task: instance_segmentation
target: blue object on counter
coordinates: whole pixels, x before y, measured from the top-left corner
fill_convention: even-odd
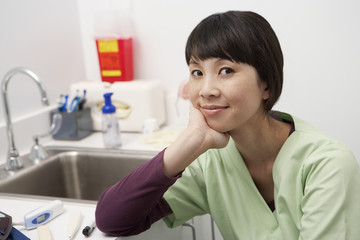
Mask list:
[[[104,96],[105,100],[105,104],[102,108],[102,127],[104,146],[107,148],[112,148],[117,149],[121,147],[121,142],[120,129],[118,119],[116,115],[116,107],[112,104],[111,99],[111,95],[114,93],[105,93]]]
[[[12,229],[7,239],[8,240],[32,240],[26,236],[18,230],[16,228],[12,227]]]
[[[77,109],[80,101],[80,97],[78,96],[74,97],[74,98],[71,103],[69,111],[72,112],[76,112]]]
[[[111,97],[113,93],[105,93],[104,96],[105,101],[105,105],[102,108],[102,113],[105,114],[109,114],[114,113],[116,112],[116,108],[113,104],[112,106]]]
[[[68,97],[70,96],[66,95],[61,95],[60,97],[60,101],[58,109],[61,112],[67,112],[67,107]]]
[[[54,110],[50,112],[50,119],[52,120],[54,114],[61,114],[62,122],[60,128],[57,132],[52,135],[53,138],[57,140],[79,140],[87,136],[93,132],[91,112],[91,108],[85,108],[81,111],[71,112],[58,112],[58,110]]]

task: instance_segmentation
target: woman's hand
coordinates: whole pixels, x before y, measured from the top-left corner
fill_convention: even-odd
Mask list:
[[[211,148],[221,148],[226,146],[228,142],[230,137],[228,133],[220,133],[209,127],[202,113],[191,104],[190,109],[190,115],[189,122],[187,127],[182,133],[175,141],[175,142],[166,149],[164,153],[163,165],[163,169],[166,175],[170,177],[174,177],[180,173],[198,157],[207,150]]]
[[[209,149],[212,148],[221,148],[226,146],[228,142],[230,137],[228,133],[222,133],[217,131],[213,129],[207,124],[206,120],[200,111],[191,104],[190,109],[190,116],[188,125],[188,129],[198,136],[193,136],[194,138],[198,137],[198,142],[199,140],[198,147],[203,146],[204,152]]]

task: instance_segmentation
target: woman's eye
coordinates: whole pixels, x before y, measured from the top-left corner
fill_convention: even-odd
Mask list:
[[[192,76],[198,77],[203,75],[201,71],[199,70],[193,70],[191,73]]]
[[[220,69],[220,70],[219,74],[222,75],[226,75],[230,74],[234,72],[234,70],[230,68],[224,68]]]

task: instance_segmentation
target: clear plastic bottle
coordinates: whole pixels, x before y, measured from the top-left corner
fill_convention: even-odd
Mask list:
[[[104,96],[105,100],[105,104],[102,108],[102,129],[104,145],[107,148],[112,148],[117,149],[121,147],[121,140],[120,129],[117,117],[116,116],[116,107],[112,104],[111,99],[111,95],[114,93],[105,93]]]

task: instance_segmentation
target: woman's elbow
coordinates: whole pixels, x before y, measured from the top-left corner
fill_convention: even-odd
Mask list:
[[[113,235],[112,232],[113,229],[112,224],[111,216],[108,216],[106,209],[102,209],[104,208],[98,203],[97,207],[96,205],[95,215],[95,219],[97,228],[101,231],[107,234]]]
[[[141,225],[129,225],[128,219],[120,214],[116,214],[114,210],[108,208],[106,204],[99,202],[96,208],[95,213],[95,219],[97,228],[102,232],[108,235],[117,237],[122,236],[122,237],[134,235],[139,234],[147,229],[141,229]]]

